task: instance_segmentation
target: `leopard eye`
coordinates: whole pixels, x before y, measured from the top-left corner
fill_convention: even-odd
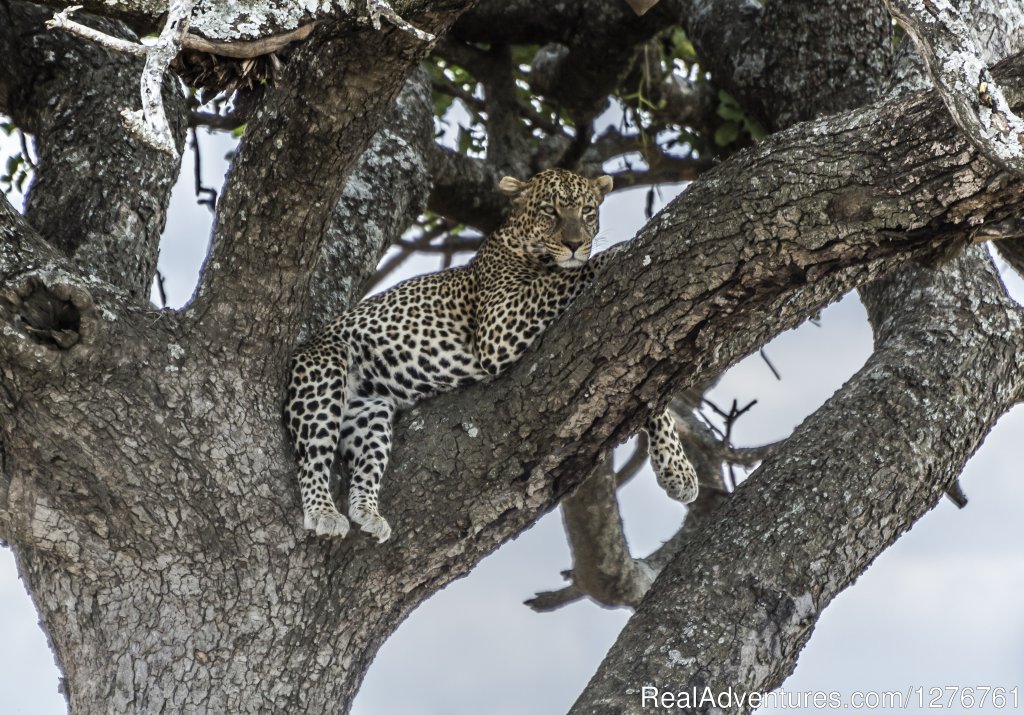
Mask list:
[[[591,216],[596,213],[596,207],[591,205],[585,205],[582,210],[583,215]]]
[[[556,208],[552,205],[549,204],[541,206],[540,211],[544,216],[554,217],[556,214]]]

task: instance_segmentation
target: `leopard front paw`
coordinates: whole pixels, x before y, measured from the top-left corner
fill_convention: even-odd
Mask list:
[[[304,519],[304,528],[315,532],[317,536],[344,538],[348,533],[350,528],[348,519],[338,511],[334,510],[321,509],[316,511],[306,512]]]

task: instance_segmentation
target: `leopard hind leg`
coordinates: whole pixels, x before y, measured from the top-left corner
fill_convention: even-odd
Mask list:
[[[342,451],[349,473],[349,517],[366,532],[382,543],[391,537],[391,527],[381,515],[379,509],[378,497],[381,481],[390,457],[392,433],[392,421],[396,411],[396,403],[388,397],[356,397],[351,400],[344,415],[343,440]]]
[[[695,500],[698,494],[698,482],[695,470],[685,453],[683,446],[679,439],[675,425],[675,419],[667,409],[660,413],[651,415],[644,428],[649,438],[649,456],[658,482],[671,498],[686,504]]]
[[[304,528],[322,536],[343,538],[349,532],[349,521],[337,509],[329,489],[331,469],[340,439],[342,415],[344,411],[348,365],[347,350],[342,346],[322,346],[314,350],[297,354],[293,359],[286,408],[286,420],[299,464],[299,479],[304,518]]]

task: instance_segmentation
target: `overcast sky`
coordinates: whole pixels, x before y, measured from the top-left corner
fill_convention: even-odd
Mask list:
[[[1019,437],[1024,433],[1024,412],[1019,408],[1003,418],[968,465],[962,482],[971,502],[962,512],[945,500],[875,562],[867,572],[825,611],[784,690],[844,692],[958,686],[1018,687],[1024,709],[1024,482],[1020,477]],[[536,591],[563,586],[559,572],[572,565],[557,511],[481,563],[469,576],[453,584],[417,609],[380,651],[355,702],[354,715],[482,715],[558,714],[566,711],[587,682],[630,614],[581,601],[550,614],[536,614],[521,604]],[[859,301],[852,294],[824,311],[819,326],[808,323],[775,339],[765,350],[783,377],[778,382],[759,356],[747,359],[728,372],[711,396],[722,404],[757,399],[758,404],[734,429],[737,445],[755,445],[783,438],[862,366],[871,351],[871,333]],[[0,713],[64,714],[65,702],[57,692],[58,674],[33,607],[17,575],[12,554],[0,549]],[[182,305],[191,294],[209,237],[210,212],[194,203],[191,157],[188,153],[174,197],[160,257],[172,306]],[[653,551],[678,528],[686,510],[662,494],[648,468],[620,492],[626,531],[635,555]],[[630,238],[643,222],[643,189],[612,195],[602,207],[602,247]],[[222,182],[226,141],[202,137],[204,181],[217,187]],[[437,263],[423,260],[411,272],[433,271]],[[1024,297],[1024,284],[1010,276],[1011,290]],[[666,187],[657,206],[663,205],[679,190]]]

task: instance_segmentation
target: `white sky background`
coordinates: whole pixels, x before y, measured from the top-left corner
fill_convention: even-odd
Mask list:
[[[1019,435],[1024,434],[1024,411],[1018,408],[1003,418],[968,465],[962,482],[971,502],[962,512],[945,500],[892,547],[825,611],[793,674],[782,687],[787,691],[905,690],[911,686],[1018,686],[1024,710],[1024,581],[1024,481],[1020,477]],[[550,614],[536,614],[521,603],[535,592],[563,586],[559,572],[572,565],[557,511],[417,609],[381,649],[354,704],[353,715],[387,715],[401,711],[424,715],[511,715],[564,713],[586,684],[630,614],[581,601]],[[824,311],[819,327],[808,323],[775,339],[765,349],[784,379],[777,381],[759,356],[750,357],[729,371],[711,395],[720,405],[757,399],[759,404],[736,424],[735,439],[738,445],[755,445],[785,437],[863,364],[871,350],[870,330],[860,303],[853,294]],[[56,691],[58,674],[34,609],[16,573],[12,552],[0,549],[0,714],[64,714],[64,699]],[[172,202],[160,260],[171,306],[182,305],[191,294],[208,241],[211,216],[207,208],[194,204],[192,154],[187,152]],[[620,492],[626,529],[634,554],[646,555],[674,533],[686,511],[663,494],[647,468]],[[602,207],[602,247],[630,238],[643,222],[643,189],[612,195]],[[201,135],[204,182],[217,187],[222,183],[230,140]],[[423,259],[395,279],[438,268],[436,259]],[[662,189],[657,209],[675,195],[679,187]],[[1011,288],[1024,296],[1024,283],[1011,277]]]

